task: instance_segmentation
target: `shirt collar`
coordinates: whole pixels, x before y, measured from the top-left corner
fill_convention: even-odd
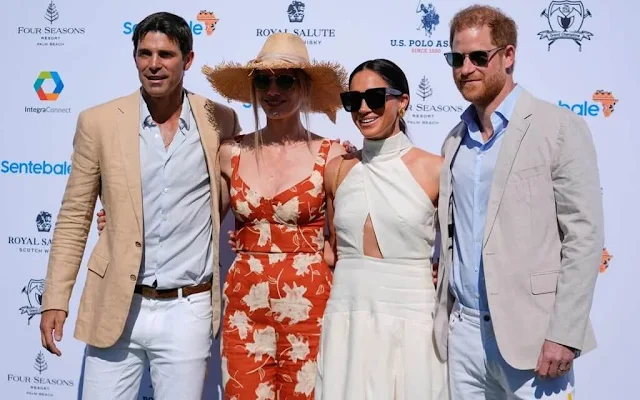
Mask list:
[[[495,131],[498,131],[500,126],[506,128],[512,116],[521,88],[517,83],[509,94],[498,107],[491,116],[491,121]],[[470,131],[480,131],[476,121],[477,119],[477,114],[475,106],[471,105],[461,114],[461,119],[467,126]]]
[[[185,91],[183,90],[182,110],[179,119],[179,127],[180,131],[184,134],[189,131],[191,122],[191,110],[189,102]],[[158,126],[153,120],[151,116],[147,105],[141,93],[140,98],[140,104],[141,126],[143,130],[147,128],[153,128]]]

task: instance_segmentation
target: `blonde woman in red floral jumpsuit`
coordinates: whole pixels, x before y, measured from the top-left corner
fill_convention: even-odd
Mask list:
[[[214,89],[224,97],[261,107],[267,118],[265,127],[261,130],[256,116],[256,132],[240,136],[224,143],[220,150],[220,165],[224,188],[229,197],[223,199],[223,204],[230,204],[236,219],[235,244],[237,255],[229,271],[223,288],[222,363],[224,399],[247,399],[312,399],[315,382],[316,362],[321,328],[320,324],[331,287],[332,272],[324,257],[326,203],[323,178],[325,165],[329,159],[345,153],[341,145],[309,132],[300,121],[309,112],[323,112],[333,120],[340,105],[339,93],[345,88],[346,72],[340,67],[330,63],[310,63],[304,42],[298,36],[290,34],[276,34],[269,37],[257,58],[244,66],[229,62],[205,71]]]

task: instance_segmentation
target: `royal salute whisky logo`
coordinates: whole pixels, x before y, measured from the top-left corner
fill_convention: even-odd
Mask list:
[[[305,3],[296,0],[291,3],[288,7],[287,12],[290,22],[295,23],[299,23],[303,22],[304,18],[305,7]]]
[[[37,215],[36,220],[37,228],[38,232],[50,232],[52,225],[52,216],[49,212],[43,211],[42,211]]]
[[[418,81],[419,83],[415,91],[415,98],[420,99],[412,102],[407,108],[407,123],[413,125],[435,125],[441,123],[445,116],[452,113],[458,115],[464,111],[464,106],[456,104],[443,104],[436,101],[433,96],[434,92],[426,75],[423,75]]]
[[[445,38],[448,33],[438,29],[440,22],[440,17],[434,4],[423,0],[419,0],[414,14],[418,14],[419,24],[416,30],[422,33],[422,35],[413,32],[410,37],[406,37],[401,39],[390,39],[390,43],[391,47],[403,47],[411,49],[411,53],[426,54],[441,54],[443,48],[449,48],[449,40]]]
[[[583,24],[587,18],[592,16],[591,12],[585,8],[582,1],[560,0],[562,1],[551,1],[547,9],[543,10],[540,16],[546,18],[550,29],[538,33],[540,39],[548,39],[548,52],[553,44],[558,40],[570,40],[576,43],[580,52],[582,49],[582,40],[586,39],[591,41],[592,33],[582,29]]]
[[[20,36],[30,36],[35,37],[37,46],[59,47],[65,45],[67,40],[73,37],[81,36],[85,34],[85,28],[70,23],[62,17],[55,2],[52,0],[46,2],[46,7],[40,17],[39,22],[36,22],[35,15],[30,15],[29,18],[33,20],[30,26],[18,26],[17,33]]]
[[[44,292],[45,279],[31,279],[26,286],[23,286],[22,293],[26,295],[28,304],[20,308],[21,314],[27,314],[28,318],[27,321],[27,325],[30,325],[31,320],[35,315],[39,315],[41,312],[42,297]]]
[[[50,232],[52,227],[52,215],[46,211],[40,211],[35,218],[35,226],[37,233],[31,236],[23,235],[10,235],[8,238],[8,244],[16,249],[21,253],[48,254],[52,240]]]
[[[336,28],[320,27],[314,24],[313,19],[314,13],[307,14],[307,4],[299,0],[294,0],[287,4],[286,13],[287,20],[292,27],[260,27],[256,29],[256,37],[267,37],[274,33],[292,33],[297,35],[303,39],[307,45],[320,45],[336,37]],[[320,0],[316,0],[316,4],[321,4]]]

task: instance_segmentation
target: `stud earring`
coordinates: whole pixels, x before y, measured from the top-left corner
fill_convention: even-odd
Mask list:
[[[400,117],[403,118],[405,114],[405,110],[404,109],[400,109],[399,114]]]

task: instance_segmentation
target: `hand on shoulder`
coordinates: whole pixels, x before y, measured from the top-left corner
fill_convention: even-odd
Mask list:
[[[331,145],[327,159],[330,161],[337,157],[342,155],[347,154],[347,152],[343,145],[338,142],[332,142]]]

